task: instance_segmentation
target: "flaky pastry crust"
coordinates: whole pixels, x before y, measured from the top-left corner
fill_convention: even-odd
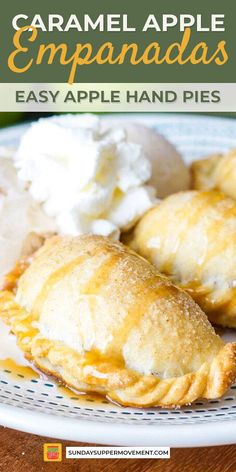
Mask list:
[[[218,190],[223,192],[227,196],[236,200],[236,150],[234,149],[228,153],[222,154],[211,155],[204,159],[196,161],[191,165],[192,184],[192,188],[198,190]]]
[[[55,376],[66,384],[80,391],[92,391],[104,394],[120,404],[141,407],[153,406],[170,407],[188,404],[199,398],[216,398],[222,396],[236,376],[236,343],[224,344],[216,334],[204,314],[187,293],[173,286],[166,277],[160,275],[152,265],[119,243],[115,243],[105,238],[93,236],[83,236],[79,238],[53,238],[40,250],[32,263],[19,280],[16,296],[11,290],[0,291],[0,315],[16,335],[18,344],[28,358],[42,370]],[[79,342],[73,345],[73,333],[68,336],[70,328],[72,322],[74,335]],[[83,297],[89,297],[90,309],[86,304]],[[67,320],[60,328],[61,315]],[[84,319],[90,318],[91,324],[87,325]],[[74,304],[75,289],[78,305]],[[81,310],[76,312],[82,298]],[[56,318],[58,326],[53,325]],[[100,299],[94,300],[95,294]],[[54,309],[57,317],[52,315]]]
[[[236,202],[220,192],[212,191],[205,192],[197,191],[191,191],[175,194],[167,198],[154,208],[147,212],[137,225],[129,242],[131,247],[157,267],[159,271],[169,276],[174,282],[187,291],[201,307],[213,323],[236,328]]]

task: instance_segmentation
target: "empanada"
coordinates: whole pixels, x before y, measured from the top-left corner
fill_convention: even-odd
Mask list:
[[[154,266],[121,244],[100,236],[85,235],[80,237],[56,237],[46,242],[19,280],[16,293],[5,291],[0,293],[0,314],[9,324],[26,356],[42,370],[54,375],[68,385],[80,391],[94,391],[106,395],[112,400],[124,405],[169,407],[189,404],[199,397],[214,398],[221,396],[234,380],[236,373],[236,343],[224,344],[198,306],[186,292],[174,286],[168,278],[159,274]]]
[[[223,192],[228,196],[236,200],[236,151],[235,149],[230,152],[224,155],[219,154],[210,156],[208,158],[194,162],[191,169],[192,173],[192,188],[199,190],[211,190],[209,189],[219,190]]]
[[[153,209],[146,213],[136,227],[130,244],[132,248],[155,265],[159,271],[170,276],[174,282],[181,286],[189,292],[207,314],[212,322],[230,327],[236,327],[236,202],[219,192],[213,192],[188,191],[169,196]]]

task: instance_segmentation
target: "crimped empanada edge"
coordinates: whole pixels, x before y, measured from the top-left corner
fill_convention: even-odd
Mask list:
[[[45,339],[38,334],[35,328],[30,336],[30,331],[26,329],[27,323],[31,321],[28,314],[16,304],[13,294],[9,292],[2,292],[0,298],[0,315],[10,326],[16,337],[21,349],[25,352],[26,357],[31,359],[40,370],[56,377],[65,384],[76,390],[91,391],[102,393],[114,401],[125,406],[142,407],[149,407],[156,406],[168,408],[177,407],[190,404],[199,398],[212,399],[221,397],[235,380],[236,376],[236,343],[226,343],[210,363],[206,362],[195,372],[191,372],[182,376],[168,379],[161,379],[152,375],[143,375],[139,373],[100,359],[95,363],[90,364],[88,359],[62,343]]]

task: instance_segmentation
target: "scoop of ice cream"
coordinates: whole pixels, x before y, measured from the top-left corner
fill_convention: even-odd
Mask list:
[[[42,211],[39,205],[34,202],[32,198],[19,182],[17,176],[16,169],[14,168],[11,151],[2,147],[0,150],[0,282],[2,282],[3,276],[7,272],[13,267],[18,259],[24,254],[29,254],[32,248],[37,246],[41,234],[55,231],[55,227],[53,223]]]
[[[152,172],[151,164],[139,143],[127,141],[125,131],[117,127],[111,130],[103,130],[101,119],[94,115],[86,115],[63,115],[42,119],[31,125],[22,138],[15,159],[20,179],[28,185],[29,191],[35,201],[41,203],[46,214],[55,220],[59,233],[76,235],[86,233],[93,233],[118,237],[121,230],[128,230],[156,201],[154,188],[145,184],[150,180]]]
[[[186,190],[190,188],[190,172],[188,168],[185,164],[180,154],[172,144],[163,136],[153,129],[139,123],[115,120],[109,121],[105,119],[104,122],[104,129],[115,128],[118,126],[124,130],[127,142],[131,142],[140,146],[151,164],[152,168],[151,176],[148,182],[148,184],[154,187],[156,191],[157,197],[162,198],[182,190]]]

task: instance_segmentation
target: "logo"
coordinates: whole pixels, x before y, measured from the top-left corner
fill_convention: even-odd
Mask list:
[[[62,445],[59,443],[45,443],[43,448],[44,452],[44,461],[47,462],[61,462],[62,460]]]

